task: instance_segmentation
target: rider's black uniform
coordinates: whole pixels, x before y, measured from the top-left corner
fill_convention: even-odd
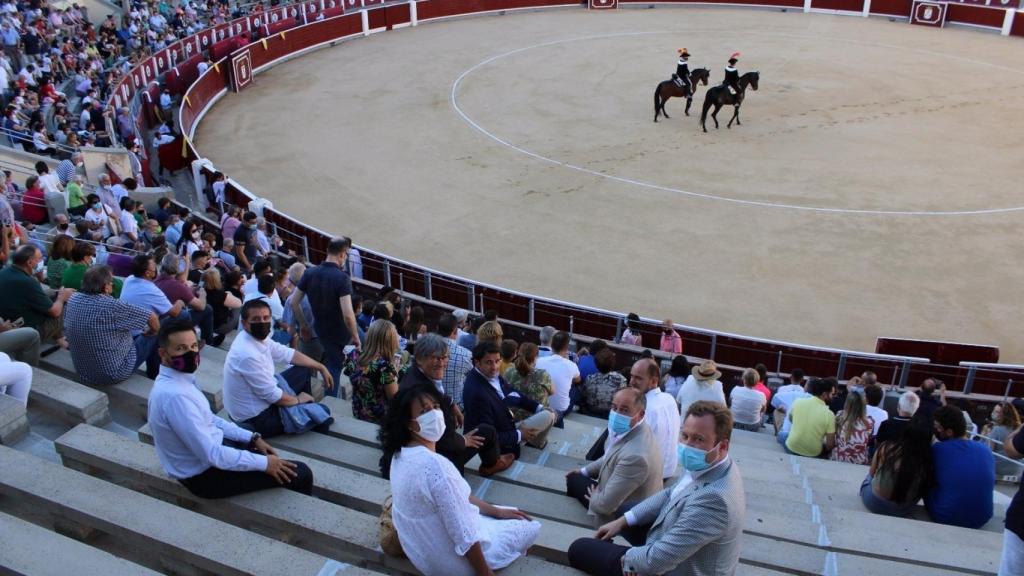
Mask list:
[[[723,85],[729,86],[736,95],[740,92],[739,81],[740,76],[737,68],[733,65],[729,65],[725,67],[725,76],[723,81]]]
[[[693,94],[693,87],[690,80],[690,71],[686,59],[680,57],[677,63],[676,75],[683,87],[687,89],[688,93]]]

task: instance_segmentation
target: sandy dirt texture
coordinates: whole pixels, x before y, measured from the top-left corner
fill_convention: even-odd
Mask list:
[[[1004,362],[1024,362],[1021,232],[1024,208],[1024,40],[962,29],[932,29],[873,18],[731,9],[660,8],[596,12],[561,10],[450,20],[370,36],[306,55],[263,72],[243,94],[227,96],[208,113],[197,133],[197,148],[227,174],[292,215],[322,229],[350,235],[358,244],[449,273],[547,297],[751,336],[871,351],[878,335],[999,345]],[[677,47],[692,52],[691,66],[711,68],[711,86],[720,82],[729,53],[741,51],[740,72],[760,71],[760,91],[747,93],[739,125],[726,130],[730,110],[720,112],[721,129],[701,134],[697,122],[706,89],[701,85],[688,118],[678,98],[666,105],[671,118],[653,122],[653,88],[674,71]]]

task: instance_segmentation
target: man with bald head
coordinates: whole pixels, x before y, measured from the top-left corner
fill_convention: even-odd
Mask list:
[[[653,359],[645,358],[635,362],[631,369],[629,385],[645,395],[646,407],[645,421],[651,432],[662,456],[663,478],[665,482],[675,475],[678,465],[676,454],[677,439],[681,423],[679,410],[674,398],[660,389],[660,368]]]
[[[615,519],[619,509],[625,504],[638,502],[660,491],[663,486],[663,469],[661,452],[645,419],[646,399],[643,393],[632,387],[626,387],[617,391],[613,397],[608,422],[608,439],[605,455],[577,471],[570,471],[566,476],[567,494],[577,499],[594,519],[597,526]]]

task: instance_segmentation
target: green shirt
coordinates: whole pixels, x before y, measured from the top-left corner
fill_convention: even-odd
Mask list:
[[[36,279],[20,269],[9,265],[0,270],[0,317],[6,320],[24,319],[25,326],[38,329],[49,317],[48,312],[54,303],[45,293],[41,285]]]
[[[835,416],[824,402],[817,396],[798,400],[793,404],[789,416],[792,421],[792,426],[785,445],[791,451],[797,454],[809,457],[816,457],[821,454],[823,447],[823,440],[827,434],[834,434],[836,430]]]
[[[51,258],[47,265],[47,281],[49,286],[54,289],[58,289],[62,287],[62,283],[63,273],[71,263],[70,260],[64,259]]]
[[[66,188],[68,195],[68,208],[77,208],[83,206],[85,203],[85,198],[83,194],[81,186],[72,181],[68,183]]]
[[[83,263],[71,263],[66,268],[62,276],[62,282],[63,287],[80,290],[84,274],[88,267]],[[113,281],[113,292],[112,296],[119,299],[123,285],[123,281],[119,278],[115,277]]]

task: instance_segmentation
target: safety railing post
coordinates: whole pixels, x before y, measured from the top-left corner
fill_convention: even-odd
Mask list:
[[[1009,397],[1010,391],[1012,387],[1014,381],[1012,379],[1008,379],[1008,382],[1006,388],[1004,392],[1004,396],[1003,400],[1005,403]]]
[[[479,309],[481,313],[485,313],[486,311],[484,300],[485,295],[482,291],[479,295]]]
[[[899,380],[899,389],[905,389],[909,378],[910,366],[909,367],[910,361],[905,361],[902,363],[902,367]]]
[[[433,300],[432,293],[432,280],[431,273],[427,270],[424,274],[424,290],[425,292],[424,297],[429,300]]]
[[[780,350],[777,355],[777,358],[776,375],[780,375],[781,373],[781,369],[783,354],[784,353]]]
[[[709,357],[710,361],[715,359],[717,343],[717,334],[711,334],[711,341]]]
[[[839,380],[842,380],[846,365],[846,353],[841,353],[840,356],[839,361],[836,378]]]
[[[568,331],[570,335],[571,335],[575,334],[574,329],[574,316],[570,315],[569,320],[569,329]]]
[[[971,393],[973,388],[974,380],[975,380],[977,367],[972,365],[969,369],[963,391],[964,394],[967,395]]]
[[[528,301],[528,324],[535,325],[535,299],[531,298]]]
[[[398,277],[399,281],[398,290],[403,293],[405,292],[404,285],[404,273],[400,272]]]
[[[310,259],[308,239],[305,235],[301,236],[304,258],[307,263],[312,263]]]
[[[384,258],[383,265],[383,276],[384,276],[382,284],[387,286],[391,286],[391,271],[390,260]]]
[[[615,342],[619,342],[621,338],[624,328],[624,318],[621,316],[619,316],[616,321],[616,325]]]
[[[468,298],[468,307],[470,311],[475,312],[477,311],[476,304],[475,285],[471,284],[467,284]]]

